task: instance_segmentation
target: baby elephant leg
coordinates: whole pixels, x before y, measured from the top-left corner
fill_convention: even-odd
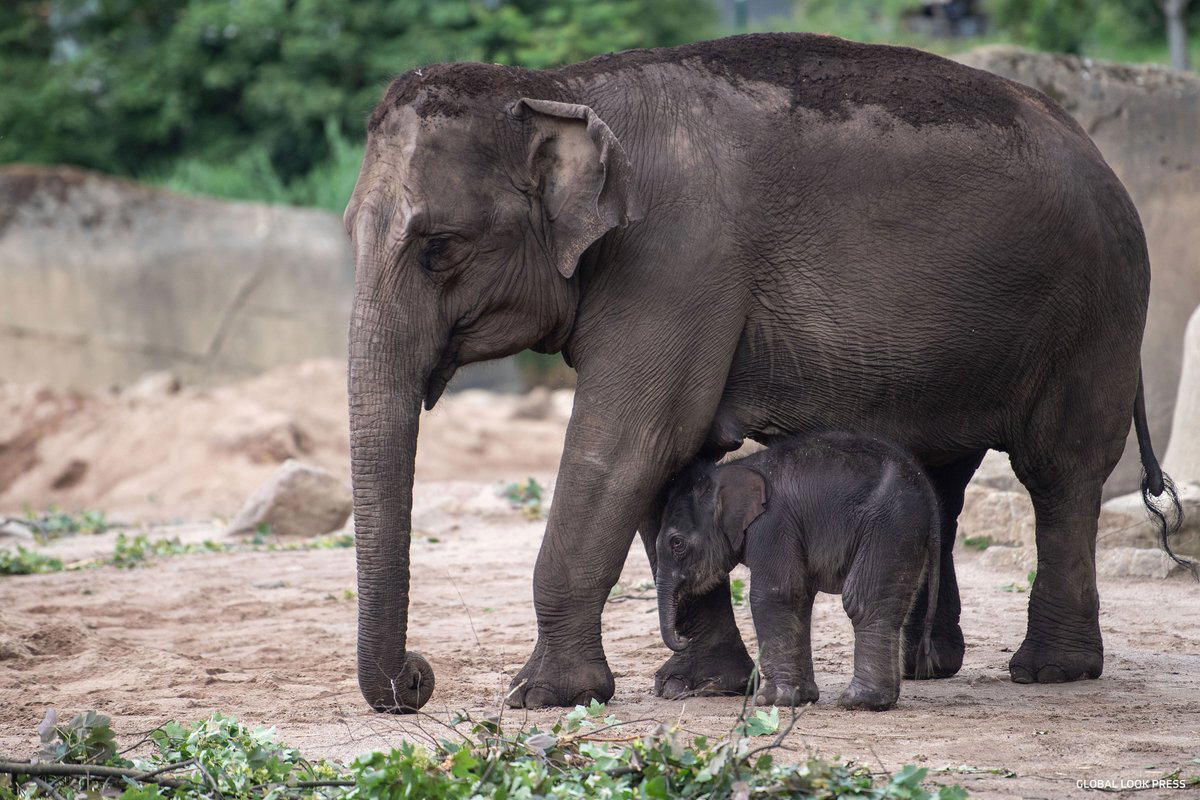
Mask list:
[[[760,680],[756,702],[761,705],[797,706],[818,701],[819,692],[814,679],[811,648],[811,617],[813,594],[807,591],[796,593],[767,589],[755,592],[759,582],[752,582],[751,595],[751,606],[760,652]]]
[[[885,710],[895,705],[899,696],[901,676],[900,652],[902,639],[902,627],[921,573],[920,564],[895,564],[894,555],[891,561],[879,557],[858,559],[847,577],[843,593],[843,605],[853,624],[855,635],[854,660],[854,674],[851,682],[838,701],[841,706],[850,709]]]

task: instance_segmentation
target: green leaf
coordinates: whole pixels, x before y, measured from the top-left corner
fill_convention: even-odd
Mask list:
[[[669,785],[664,775],[658,775],[644,782],[642,786],[642,793],[644,797],[659,800],[669,800],[670,796],[669,791]]]

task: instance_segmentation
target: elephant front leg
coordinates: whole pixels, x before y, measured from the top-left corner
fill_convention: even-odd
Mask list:
[[[572,706],[596,700],[607,703],[614,691],[614,680],[606,660],[601,637],[601,615],[610,591],[619,578],[639,519],[643,517],[666,471],[654,459],[625,457],[606,463],[593,446],[573,451],[570,434],[567,449],[557,483],[549,520],[534,572],[534,600],[539,633],[533,654],[512,682],[507,703],[514,707]],[[636,446],[605,448],[608,452],[637,452]]]
[[[699,696],[741,695],[746,690],[754,665],[746,649],[734,617],[729,582],[726,578],[716,588],[702,596],[688,598],[681,602],[677,615],[677,630],[689,640],[688,647],[672,655],[655,674],[654,695],[670,699]],[[655,548],[665,497],[660,491],[639,530],[653,573],[657,577],[656,552]]]
[[[688,600],[678,609],[677,630],[688,639],[688,646],[668,659],[655,675],[654,693],[669,700],[690,696],[739,695],[745,693],[754,665],[743,642],[733,614],[729,582],[727,578],[705,595]]]
[[[813,670],[811,643],[811,615],[814,595],[806,589],[796,590],[779,589],[769,585],[762,591],[752,592],[751,603],[760,652],[761,677],[756,702],[761,705],[797,706],[816,702],[820,696]],[[760,577],[760,583],[772,579]]]

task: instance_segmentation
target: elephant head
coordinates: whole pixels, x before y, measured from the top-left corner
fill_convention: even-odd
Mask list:
[[[585,250],[605,234],[637,218],[630,162],[612,130],[588,105],[562,101],[561,88],[526,71],[479,64],[457,64],[414,71],[395,81],[369,122],[365,158],[344,218],[355,255],[355,296],[349,335],[349,394],[359,598],[358,673],[362,694],[375,710],[412,711],[426,703],[433,689],[433,674],[426,660],[407,650],[411,500],[420,407],[432,408],[459,365],[509,355],[531,347],[548,353],[561,350],[572,328],[580,296],[576,268]],[[544,89],[542,98],[521,90]]]
[[[679,651],[687,647],[687,639],[679,635],[676,628],[677,610],[680,602],[712,591],[741,559],[746,530],[766,508],[766,482],[760,473],[748,467],[732,464],[719,467],[704,464],[695,466],[677,477],[670,488],[656,545],[656,584],[661,634],[669,649]]]

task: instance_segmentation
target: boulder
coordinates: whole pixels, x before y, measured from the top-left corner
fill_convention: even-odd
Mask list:
[[[122,393],[127,398],[135,401],[157,399],[177,394],[182,388],[181,382],[177,376],[169,371],[163,370],[155,372],[146,373]]]
[[[1001,452],[989,450],[972,478],[972,485],[980,486],[1012,492],[1024,492],[1024,488],[1013,472],[1008,455]]]
[[[1200,302],[1200,174],[1200,149],[1197,145],[1197,131],[1200,127],[1200,75],[1150,65],[1128,66],[1063,55],[1027,52],[1014,47],[988,46],[958,56],[959,61],[1028,85],[1048,94],[1072,114],[1093,140],[1128,190],[1138,210],[1147,235],[1152,272],[1149,312],[1142,348],[1142,362],[1151,437],[1160,458],[1167,449],[1182,364],[1185,326]],[[1127,446],[1125,455],[1106,485],[1106,498],[1136,491],[1141,481],[1136,446]]]
[[[294,460],[287,460],[270,478],[251,495],[228,527],[227,535],[255,534],[264,526],[268,526],[272,535],[283,537],[312,537],[337,531],[344,526],[353,508],[353,500],[350,488],[326,470]]]
[[[973,537],[987,537],[994,544],[1018,547],[1032,547],[1035,543],[1035,525],[1033,508],[1026,491],[1006,491],[979,485],[969,485],[965,493],[963,510],[958,519],[958,540]]]
[[[1034,507],[1025,489],[1009,491],[974,482],[965,491],[963,510],[958,521],[958,541],[971,537],[987,537],[993,545],[1032,548],[1036,546],[1036,525]],[[1098,524],[1097,548],[1128,547],[1156,547],[1158,542],[1158,532],[1148,517],[1139,493],[1112,499],[1102,506]],[[1184,486],[1180,491],[1185,517],[1185,529],[1171,541],[1181,553],[1191,553],[1194,546],[1200,551],[1200,487]]]
[[[0,297],[6,298],[4,330],[0,332],[0,374],[62,387],[93,388],[131,384],[148,372],[171,370],[187,384],[217,382],[312,357],[344,357],[354,272],[351,250],[340,219],[330,212],[191,196],[75,168],[14,165],[0,168]]]
[[[136,400],[170,391],[171,379],[161,376],[138,382],[142,375],[170,369],[186,385],[211,385],[313,358],[344,358],[354,279],[353,255],[339,215],[321,210],[223,200],[182,194],[73,167],[10,165],[0,167],[0,296],[6,300],[0,336],[0,375],[62,388],[97,389],[140,383],[125,393]],[[525,385],[512,358],[462,368],[447,390],[472,388],[519,392]]]
[[[1105,501],[1101,511],[1097,545],[1101,549],[1124,548],[1160,548],[1160,534],[1156,522],[1151,519],[1144,505],[1140,493],[1133,493]],[[1183,524],[1179,532],[1171,538],[1172,549],[1179,554],[1200,559],[1200,484],[1182,484],[1177,487],[1183,512]],[[1165,502],[1165,496],[1158,501]]]
[[[1035,547],[1030,546],[990,546],[979,556],[979,564],[989,569],[1004,572],[1013,572],[1026,575],[1037,567],[1037,559]]]
[[[1119,547],[1100,552],[1097,557],[1097,572],[1100,576],[1123,578],[1142,578],[1163,579],[1183,568],[1170,559],[1165,553],[1158,549],[1127,547]]]
[[[1200,309],[1192,314],[1184,336],[1184,357],[1178,393],[1174,409],[1171,438],[1162,461],[1162,466],[1178,484],[1200,484]],[[1197,253],[1197,270],[1200,271],[1200,253]]]

